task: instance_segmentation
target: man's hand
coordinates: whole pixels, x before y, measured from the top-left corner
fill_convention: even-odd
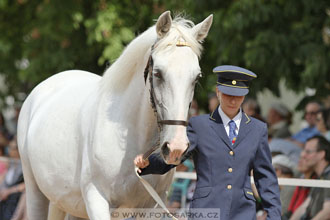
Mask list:
[[[138,166],[138,173],[141,173],[141,169],[142,169],[148,166],[149,164],[149,160],[147,159],[143,159],[143,154],[139,154],[139,156],[138,154],[134,160],[134,163],[137,168]]]

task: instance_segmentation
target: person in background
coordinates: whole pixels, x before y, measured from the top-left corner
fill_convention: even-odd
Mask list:
[[[272,104],[270,109],[269,110],[267,118],[267,122],[269,126],[269,136],[271,136],[271,138],[286,138],[291,136],[291,134],[289,130],[289,126],[291,122],[291,114],[287,108],[287,107],[282,104],[278,103],[276,104]]]
[[[182,190],[179,188],[173,187],[173,184],[171,187],[171,193],[168,199],[168,204],[167,206],[169,210],[172,214],[176,213],[177,210],[181,208],[185,208],[186,207],[182,207],[181,201],[182,195]],[[181,164],[176,167],[176,171],[179,172],[185,172],[189,169],[183,164]],[[184,181],[184,179],[176,179],[174,180],[180,183]]]
[[[9,149],[10,163],[7,172],[3,181],[0,185],[0,220],[10,220],[14,213],[22,192],[26,189],[24,184],[22,168],[18,151],[16,136],[9,142]]]
[[[189,118],[192,117],[199,115],[199,107],[198,103],[196,99],[193,99],[191,103],[191,105],[189,109],[189,114],[188,116]]]
[[[285,139],[274,138],[270,140],[269,143],[270,150],[272,154],[277,153],[283,154],[290,158],[290,160],[296,164],[298,164],[298,162],[300,158],[301,152],[302,151],[301,147],[300,147],[294,143],[286,139]]]
[[[312,166],[314,171],[319,179],[330,180],[330,144],[323,136],[317,135],[319,136],[314,136],[307,140],[304,149],[302,153],[302,157],[306,162],[308,166]],[[291,217],[290,220],[306,220],[310,219],[317,220],[323,220],[330,219],[330,188],[312,188],[307,199],[303,203],[295,212]]]
[[[329,141],[330,141],[330,109],[322,109],[317,113],[316,120],[316,126],[319,132]]]
[[[13,216],[11,220],[28,220],[27,216],[26,201],[26,192],[24,191],[20,197],[20,199],[17,205],[17,207],[14,214],[13,215]]]
[[[278,155],[274,157],[273,156],[272,162],[278,178],[293,178],[296,164],[291,161],[290,158],[285,155],[281,154]],[[292,197],[295,188],[292,186],[280,186],[280,196],[282,207],[282,216],[284,211],[288,209],[290,201]]]
[[[12,138],[12,137],[16,135],[17,131],[17,127],[18,119],[21,108],[21,103],[15,103],[14,106],[14,113],[13,117],[9,118],[6,122],[7,129],[9,133],[10,137],[11,140]]]
[[[0,111],[0,156],[4,156],[7,155],[6,148],[9,142],[10,136],[9,131],[8,133],[7,127],[5,121],[5,119],[2,113]]]
[[[284,220],[289,219],[294,212],[298,209],[301,204],[305,201],[309,194],[311,188],[309,187],[296,186],[295,190],[292,197],[288,208],[285,212],[282,218],[282,220]],[[311,164],[308,164],[306,160],[301,155],[298,164],[297,169],[301,174],[300,178],[305,179],[315,179],[316,175]]]
[[[208,98],[208,109],[210,113],[214,111],[218,106],[219,105],[219,101],[215,92],[211,92],[213,93],[209,93]]]
[[[316,117],[317,113],[321,110],[321,105],[317,102],[313,101],[306,104],[305,109],[304,118],[308,125],[304,128],[302,129],[291,137],[291,140],[301,147],[303,147],[307,140],[308,139],[316,135],[320,134],[316,127],[317,120]]]
[[[243,111],[249,116],[253,117],[260,120],[261,121],[265,122],[261,115],[261,110],[259,105],[255,99],[250,98],[246,98],[243,103],[242,106]]]

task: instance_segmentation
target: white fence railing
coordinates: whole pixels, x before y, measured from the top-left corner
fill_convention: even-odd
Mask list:
[[[326,188],[330,188],[330,180],[325,180],[307,179],[287,178],[280,178],[278,179],[279,185],[295,186],[314,187]],[[195,180],[197,179],[196,173],[192,172],[176,172],[174,176],[174,178],[190,179]],[[251,178],[251,182],[253,182],[253,178]]]

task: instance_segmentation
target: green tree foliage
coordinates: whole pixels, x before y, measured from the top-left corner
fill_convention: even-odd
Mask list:
[[[154,20],[165,10],[170,10],[174,12],[185,12],[196,24],[210,14],[214,14],[214,23],[204,44],[204,53],[201,61],[201,65],[204,75],[196,91],[196,97],[205,109],[207,100],[207,94],[214,89],[216,75],[212,73],[212,68],[218,65],[230,64],[245,67],[252,70],[258,74],[258,79],[252,84],[252,93],[268,88],[278,95],[278,81],[284,78],[288,87],[296,91],[302,91],[307,87],[316,88],[316,95],[320,97],[328,95],[330,88],[330,6],[329,0],[318,0],[312,1],[306,0],[296,1],[274,0],[239,0],[235,1],[201,0],[164,1],[154,0],[98,0],[94,1],[76,0],[45,0],[41,1],[17,0],[0,0],[0,73],[4,78],[8,89],[1,95],[14,94],[21,92],[28,93],[36,84],[55,73],[69,69],[80,69],[102,74],[107,64],[111,64],[119,55],[127,44],[136,36],[154,24]]]
[[[70,69],[80,69],[90,71],[101,75],[107,66],[113,62],[120,54],[126,45],[140,32],[153,24],[154,15],[150,12],[157,10],[157,2],[149,1],[143,1],[113,0],[108,2],[103,0],[94,1],[74,0],[49,0],[39,1],[17,0],[0,0],[0,73],[4,76],[7,89],[2,95],[13,94],[20,92],[28,93],[37,83],[58,72]]]
[[[297,91],[304,91],[307,87],[316,89],[316,97],[322,97],[330,95],[330,2],[326,0],[310,1],[306,0],[296,1],[274,0],[240,0],[238,1],[210,1],[210,4],[199,2],[193,10],[192,14],[214,13],[215,20],[208,39],[208,47],[204,59],[208,61],[205,65],[205,69],[210,71],[213,66],[227,64],[238,65],[252,70],[258,74],[258,79],[252,83],[252,94],[266,88],[279,95],[279,80],[284,79],[288,88]]]

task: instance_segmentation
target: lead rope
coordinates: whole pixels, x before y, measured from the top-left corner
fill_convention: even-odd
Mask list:
[[[137,169],[138,169],[135,165],[135,173],[140,180],[143,185],[145,188],[156,202],[162,209],[168,214],[168,216],[175,220],[179,220],[174,216],[173,216],[167,208],[166,206],[158,194],[150,184],[140,176],[138,174]]]

